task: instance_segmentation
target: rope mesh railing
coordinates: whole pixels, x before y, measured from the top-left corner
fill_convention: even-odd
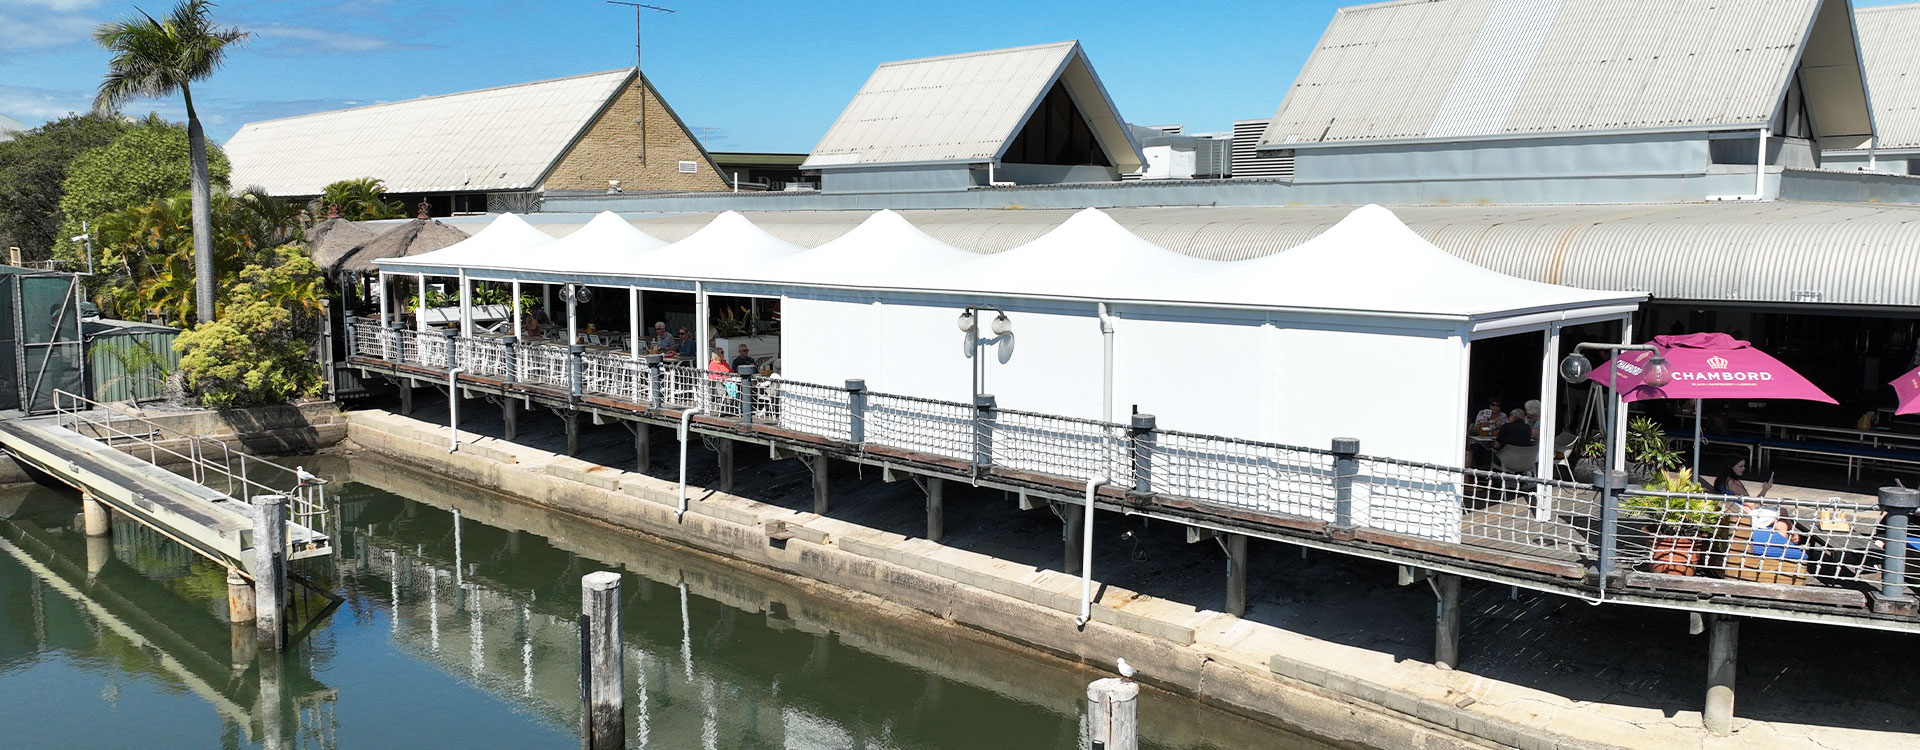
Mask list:
[[[1591,485],[1366,455],[1350,455],[1350,475],[1341,475],[1341,457],[1332,451],[1172,430],[1144,429],[1138,437],[1120,424],[786,380],[711,372],[694,366],[660,366],[660,403],[671,409],[699,408],[712,418],[740,418],[743,397],[751,395],[752,421],[834,441],[908,451],[1007,470],[1080,481],[1100,475],[1119,487],[1142,487],[1154,495],[1240,512],[1348,525],[1553,561],[1591,565],[1604,548],[1601,493]],[[1880,585],[1884,563],[1883,514],[1875,505],[1764,499],[1759,506],[1741,507],[1741,499],[1628,490],[1616,500],[1620,518],[1612,547],[1618,568],[1663,575],[1709,576],[1774,584]],[[649,364],[622,353],[594,352],[580,355],[584,391],[642,404],[651,404]],[[445,368],[444,337],[363,325],[354,330],[358,357],[391,358],[397,346],[409,365]],[[570,353],[564,348],[527,343],[517,348],[517,375],[523,381],[567,388]],[[485,375],[504,367],[504,345],[464,340],[457,347],[468,370]],[[1697,501],[1698,509],[1676,512],[1669,509],[1682,498]]]
[[[499,379],[506,377],[511,366],[509,355],[508,340],[501,338],[468,338],[459,340],[456,346],[456,358],[461,366],[469,373],[479,376]]]

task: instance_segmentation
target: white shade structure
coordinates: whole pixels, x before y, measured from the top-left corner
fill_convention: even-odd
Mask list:
[[[624,268],[638,262],[641,255],[665,247],[668,243],[638,229],[625,219],[611,212],[602,212],[573,232],[540,248],[539,252],[521,261],[520,270],[566,274],[595,274],[609,268]]]
[[[880,210],[842,236],[806,251],[789,256],[758,271],[754,278],[770,282],[873,289],[913,288],[944,277],[983,260],[982,255],[957,248],[929,236],[893,210]]]
[[[516,269],[526,267],[535,257],[533,250],[555,242],[555,238],[537,229],[515,214],[505,213],[467,239],[440,250],[413,256],[378,260],[376,264],[383,272],[452,276],[468,269]]]
[[[1187,282],[1220,264],[1175,253],[1134,235],[1097,208],[1079,211],[1057,227],[1033,241],[1006,251],[983,257],[948,278],[925,278],[922,283],[955,291],[1108,300],[1192,300],[1199,291]]]
[[[803,247],[778,238],[762,230],[741,214],[729,210],[717,216],[708,224],[687,237],[651,252],[602,269],[604,275],[684,280],[755,279],[763,267],[804,251]]]

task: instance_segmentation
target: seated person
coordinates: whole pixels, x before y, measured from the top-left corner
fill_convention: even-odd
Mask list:
[[[1517,409],[1499,429],[1496,437],[1497,453],[1504,471],[1517,474],[1531,474],[1537,466],[1539,401],[1528,401],[1525,410]]]
[[[673,335],[668,333],[666,323],[662,321],[653,325],[654,336],[653,345],[663,352],[675,351],[678,347],[678,343]]]
[[[742,366],[755,365],[755,360],[749,355],[749,347],[745,344],[740,344],[737,349],[738,353],[736,357],[731,360],[730,365],[736,373]]]
[[[1497,427],[1504,424],[1508,421],[1508,415],[1503,411],[1501,399],[1497,398],[1490,398],[1486,407],[1477,412],[1473,421],[1474,426]]]
[[[1805,552],[1792,546],[1800,542],[1798,535],[1792,532],[1790,523],[1781,518],[1779,509],[1760,505],[1756,500],[1742,500],[1739,504],[1740,510],[1754,530],[1751,536],[1750,552],[1755,555],[1796,560],[1805,559]],[[1761,486],[1758,493],[1752,493],[1741,479],[1747,469],[1747,460],[1739,459],[1726,467],[1716,479],[1712,489],[1716,494],[1754,498],[1763,497],[1774,487],[1771,476]]]
[[[542,328],[536,316],[531,313],[527,313],[522,315],[521,327],[523,337],[540,337]]]
[[[695,342],[686,329],[682,328],[678,333],[677,356],[682,359],[691,360],[695,355]]]

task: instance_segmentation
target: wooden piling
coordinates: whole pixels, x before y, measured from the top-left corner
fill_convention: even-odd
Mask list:
[[[717,438],[719,444],[717,448],[719,468],[718,491],[724,494],[733,492],[735,477],[735,441],[723,438]]]
[[[228,589],[229,622],[235,624],[252,623],[256,618],[256,603],[253,585],[237,570],[230,569],[227,574],[226,581]]]
[[[1086,519],[1086,506],[1077,504],[1062,504],[1060,508],[1064,517],[1063,546],[1063,572],[1069,575],[1081,575],[1082,541]]]
[[[413,385],[411,379],[405,378],[399,378],[398,389],[400,400],[400,414],[410,416],[414,410]]]
[[[942,542],[944,535],[944,480],[936,477],[928,477],[926,488],[927,539],[934,542]]]
[[[1436,641],[1434,662],[1437,667],[1450,670],[1457,666],[1459,658],[1460,601],[1461,577],[1454,574],[1437,574],[1434,579],[1438,596],[1436,609],[1435,632]]]
[[[513,398],[502,398],[502,411],[504,439],[512,442],[517,436],[518,411],[519,412],[518,404]]]
[[[1137,711],[1139,687],[1137,683],[1121,678],[1105,678],[1091,682],[1087,687],[1088,737],[1092,750],[1138,750]]]
[[[586,673],[582,678],[585,683],[583,713],[587,717],[585,747],[589,750],[623,750],[626,733],[623,700],[624,671],[621,626],[620,575],[610,571],[599,571],[582,576],[582,600],[583,622],[588,634],[582,639],[589,652],[582,661]]]
[[[1243,534],[1228,533],[1224,538],[1228,560],[1224,607],[1226,613],[1236,617],[1243,617],[1246,612],[1247,589],[1248,537]]]
[[[576,457],[579,451],[580,423],[578,411],[567,411],[563,417],[566,437],[565,454],[570,457]]]
[[[817,515],[826,516],[829,510],[829,483],[830,459],[824,454],[819,454],[812,457],[814,463],[812,480],[813,484],[813,512]]]
[[[285,629],[283,620],[286,592],[285,558],[286,542],[286,498],[278,495],[254,496],[255,526],[253,540],[253,570],[256,631],[260,646],[266,651],[277,652],[285,646]]]
[[[651,467],[651,425],[645,422],[637,422],[633,424],[634,438],[633,444],[636,461],[635,472],[646,473]]]

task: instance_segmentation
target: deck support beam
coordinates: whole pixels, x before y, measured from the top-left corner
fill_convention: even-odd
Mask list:
[[[1243,534],[1228,533],[1224,535],[1224,545],[1227,556],[1227,575],[1223,608],[1226,613],[1235,617],[1244,617],[1247,607],[1246,597],[1248,549],[1248,537]]]
[[[91,494],[82,493],[82,509],[84,533],[89,537],[104,537],[111,535],[111,515],[109,507]]]
[[[1459,662],[1461,577],[1456,574],[1441,573],[1432,578],[1437,596],[1435,631],[1435,650],[1434,665],[1442,669],[1455,669]]]
[[[1726,736],[1731,733],[1735,698],[1734,686],[1737,667],[1739,620],[1729,616],[1708,614],[1709,653],[1708,657],[1707,692],[1702,716],[1705,729],[1711,736]]]
[[[1063,516],[1063,572],[1069,575],[1080,575],[1082,554],[1081,548],[1087,509],[1085,505],[1061,503],[1057,505]]]

